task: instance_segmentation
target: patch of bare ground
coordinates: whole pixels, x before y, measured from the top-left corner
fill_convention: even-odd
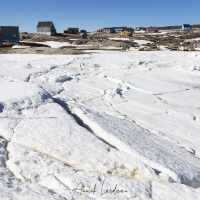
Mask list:
[[[75,48],[56,49],[48,47],[33,47],[25,49],[12,49],[11,47],[8,47],[4,48],[0,48],[0,53],[3,54],[43,54],[54,55],[52,54],[61,55],[71,55],[82,54],[84,53],[80,50],[74,49]]]

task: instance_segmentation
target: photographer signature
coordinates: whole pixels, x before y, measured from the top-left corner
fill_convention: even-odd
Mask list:
[[[113,188],[109,188],[109,189],[105,187],[105,179],[100,186],[101,187],[97,187],[97,184],[95,184],[91,187],[86,187],[86,186],[83,182],[79,182],[76,187],[71,191],[73,192],[72,196],[72,200],[74,199],[74,198],[77,194],[81,195],[86,194],[95,194],[99,195],[98,194],[102,196],[107,194],[114,195],[121,194],[129,192],[125,189],[118,188],[118,187],[117,183]]]

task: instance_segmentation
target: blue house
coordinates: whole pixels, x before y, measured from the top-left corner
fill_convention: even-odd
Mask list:
[[[0,26],[0,33],[2,41],[8,41],[19,42],[20,38],[19,27],[17,26]]]
[[[193,30],[192,29],[192,28],[190,24],[183,24],[182,26],[182,30],[187,31]]]

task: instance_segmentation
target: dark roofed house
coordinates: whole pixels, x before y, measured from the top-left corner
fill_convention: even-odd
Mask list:
[[[67,34],[78,34],[79,32],[79,28],[70,28],[70,27],[66,30],[64,30],[64,33]]]
[[[56,30],[53,22],[51,21],[47,21],[43,22],[39,22],[37,26],[37,32],[38,34],[51,35],[56,35]]]
[[[116,28],[114,27],[105,27],[107,28],[103,28],[102,31],[104,33],[116,33]]]
[[[19,42],[20,38],[19,27],[17,26],[0,26],[0,30],[1,40],[4,41],[10,41]]]
[[[189,31],[192,30],[192,26],[189,24],[183,24],[181,29],[185,31]]]

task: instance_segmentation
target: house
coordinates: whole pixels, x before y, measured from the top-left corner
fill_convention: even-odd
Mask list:
[[[0,30],[1,38],[2,41],[8,41],[19,42],[20,38],[19,27],[17,26],[0,26]]]
[[[116,28],[114,27],[105,27],[107,28],[103,28],[102,31],[104,33],[116,33]]]
[[[115,31],[118,33],[119,33],[123,32],[121,31],[128,28],[124,26],[125,27],[115,27]]]
[[[109,27],[105,27],[107,28],[103,28],[102,31],[104,33],[110,33],[110,30],[113,28]]]
[[[115,29],[114,27],[110,29],[109,33],[116,33],[116,27]]]
[[[51,21],[45,21],[43,22],[38,22],[37,29],[37,34],[50,35],[56,35],[56,30],[53,22]]]
[[[147,28],[146,29],[146,33],[158,33],[159,31],[160,30],[156,27],[149,27]]]
[[[133,32],[133,29],[132,28],[129,28],[122,30],[120,34],[122,36],[132,36]]]
[[[139,26],[141,27],[136,27],[135,30],[138,31],[146,31],[146,27]]]
[[[79,32],[79,28],[70,28],[70,27],[66,30],[64,30],[64,33],[67,34],[78,34]]]
[[[101,32],[108,33],[122,33],[120,32],[128,27],[105,27],[107,28],[103,28]]]
[[[183,24],[181,29],[185,31],[189,31],[192,30],[192,26],[189,24]]]
[[[116,32],[116,28],[114,27],[105,27],[107,28],[103,28],[102,31],[104,33],[115,33]]]

